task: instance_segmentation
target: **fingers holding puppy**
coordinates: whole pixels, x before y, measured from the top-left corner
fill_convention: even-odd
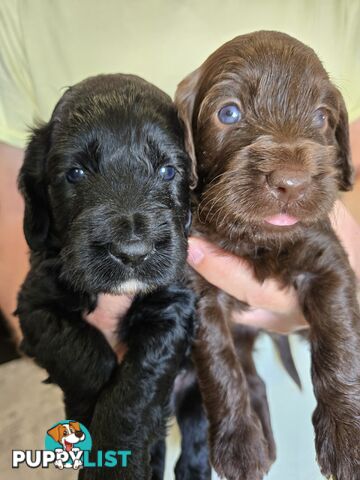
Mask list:
[[[275,279],[266,279],[262,284],[255,278],[253,270],[248,262],[242,258],[231,254],[208,242],[198,237],[191,237],[189,243],[188,262],[197,272],[209,282],[238,300],[248,304],[252,308],[242,312],[234,311],[232,319],[236,322],[279,333],[287,333],[309,327],[303,316],[295,290],[291,288],[282,288]]]

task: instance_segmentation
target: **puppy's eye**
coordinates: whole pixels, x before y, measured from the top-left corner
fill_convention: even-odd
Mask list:
[[[229,104],[221,108],[218,113],[218,117],[221,123],[226,124],[231,124],[238,123],[241,119],[241,114],[240,110],[237,105],[233,104]]]
[[[80,168],[73,168],[66,172],[66,176],[67,180],[71,183],[76,183],[82,180],[85,176],[85,171]]]
[[[327,126],[328,119],[328,115],[325,109],[323,108],[319,108],[314,112],[313,119],[313,123],[316,128],[322,129]]]
[[[164,180],[168,181],[172,180],[175,176],[176,172],[176,170],[173,166],[169,165],[168,166],[164,166],[159,169],[159,173],[161,178]]]

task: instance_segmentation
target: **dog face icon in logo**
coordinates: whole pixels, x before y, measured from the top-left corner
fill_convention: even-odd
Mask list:
[[[46,432],[54,439],[54,440],[62,445],[64,450],[68,451],[73,450],[73,446],[81,441],[85,440],[85,435],[81,429],[79,422],[70,422],[67,424],[59,424]]]
[[[78,422],[69,420],[61,422],[55,425],[47,431],[47,436],[45,440],[45,445],[55,452],[56,456],[55,466],[60,469],[67,468],[72,468],[77,469],[83,466],[82,457],[83,451],[91,448],[91,440],[89,432]]]

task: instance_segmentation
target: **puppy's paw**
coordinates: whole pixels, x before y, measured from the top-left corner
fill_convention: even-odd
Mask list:
[[[171,319],[184,329],[185,333],[189,336],[194,335],[195,294],[191,290],[180,285],[173,285],[154,292],[148,300],[150,303],[152,308],[162,314],[164,318]]]
[[[359,413],[360,404],[357,404],[352,417],[349,416],[349,411],[343,412],[338,409],[333,412],[319,404],[314,412],[313,419],[315,430],[317,458],[322,474],[328,478],[332,476],[334,480],[360,480],[360,420]]]
[[[144,348],[145,346],[154,347],[154,341],[159,348],[159,342],[167,340],[172,344],[179,342],[190,342],[194,334],[195,297],[191,290],[181,286],[174,285],[169,287],[163,288],[145,296],[137,297],[134,301],[123,323],[121,332],[120,333],[123,340],[130,346],[140,345]]]
[[[217,434],[211,442],[212,462],[214,468],[220,477],[224,477],[228,480],[262,480],[264,476],[268,471],[271,464],[268,446],[263,434],[261,426],[258,419],[254,416],[249,416],[246,418],[242,418],[241,423],[238,427],[234,426],[221,435]]]
[[[268,447],[268,457],[272,465],[276,459],[276,446],[272,430],[269,407],[268,404],[265,384],[261,378],[256,374],[252,374],[247,376],[247,381],[249,386],[251,399],[251,404],[254,411],[258,417],[261,423],[265,439],[266,439]]]
[[[197,459],[187,458],[183,455],[181,455],[176,465],[175,470],[175,480],[211,480],[211,468],[208,463],[207,458],[200,462],[196,462]]]

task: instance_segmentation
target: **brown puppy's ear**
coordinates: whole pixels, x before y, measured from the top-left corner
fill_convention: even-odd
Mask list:
[[[32,250],[37,251],[45,249],[48,236],[49,226],[50,221],[49,212],[47,191],[45,181],[46,158],[50,148],[51,124],[50,123],[33,130],[33,134],[28,145],[25,154],[25,158],[18,179],[18,187],[23,196],[25,201],[24,230],[26,240]]]
[[[200,75],[200,68],[191,73],[180,82],[175,93],[175,104],[177,108],[179,118],[184,128],[185,140],[185,147],[191,160],[191,183],[190,187],[193,189],[196,187],[198,179],[196,165],[196,159],[193,132],[193,114],[195,101],[198,90],[198,82]]]
[[[55,441],[60,443],[60,439],[62,438],[63,425],[59,424],[52,428],[47,431],[47,434],[51,436]]]
[[[353,183],[353,169],[351,159],[349,136],[349,132],[348,115],[342,95],[338,91],[339,107],[339,119],[335,131],[335,135],[338,147],[337,154],[337,160],[336,165],[339,172],[338,182],[340,191],[348,191],[352,189]]]

